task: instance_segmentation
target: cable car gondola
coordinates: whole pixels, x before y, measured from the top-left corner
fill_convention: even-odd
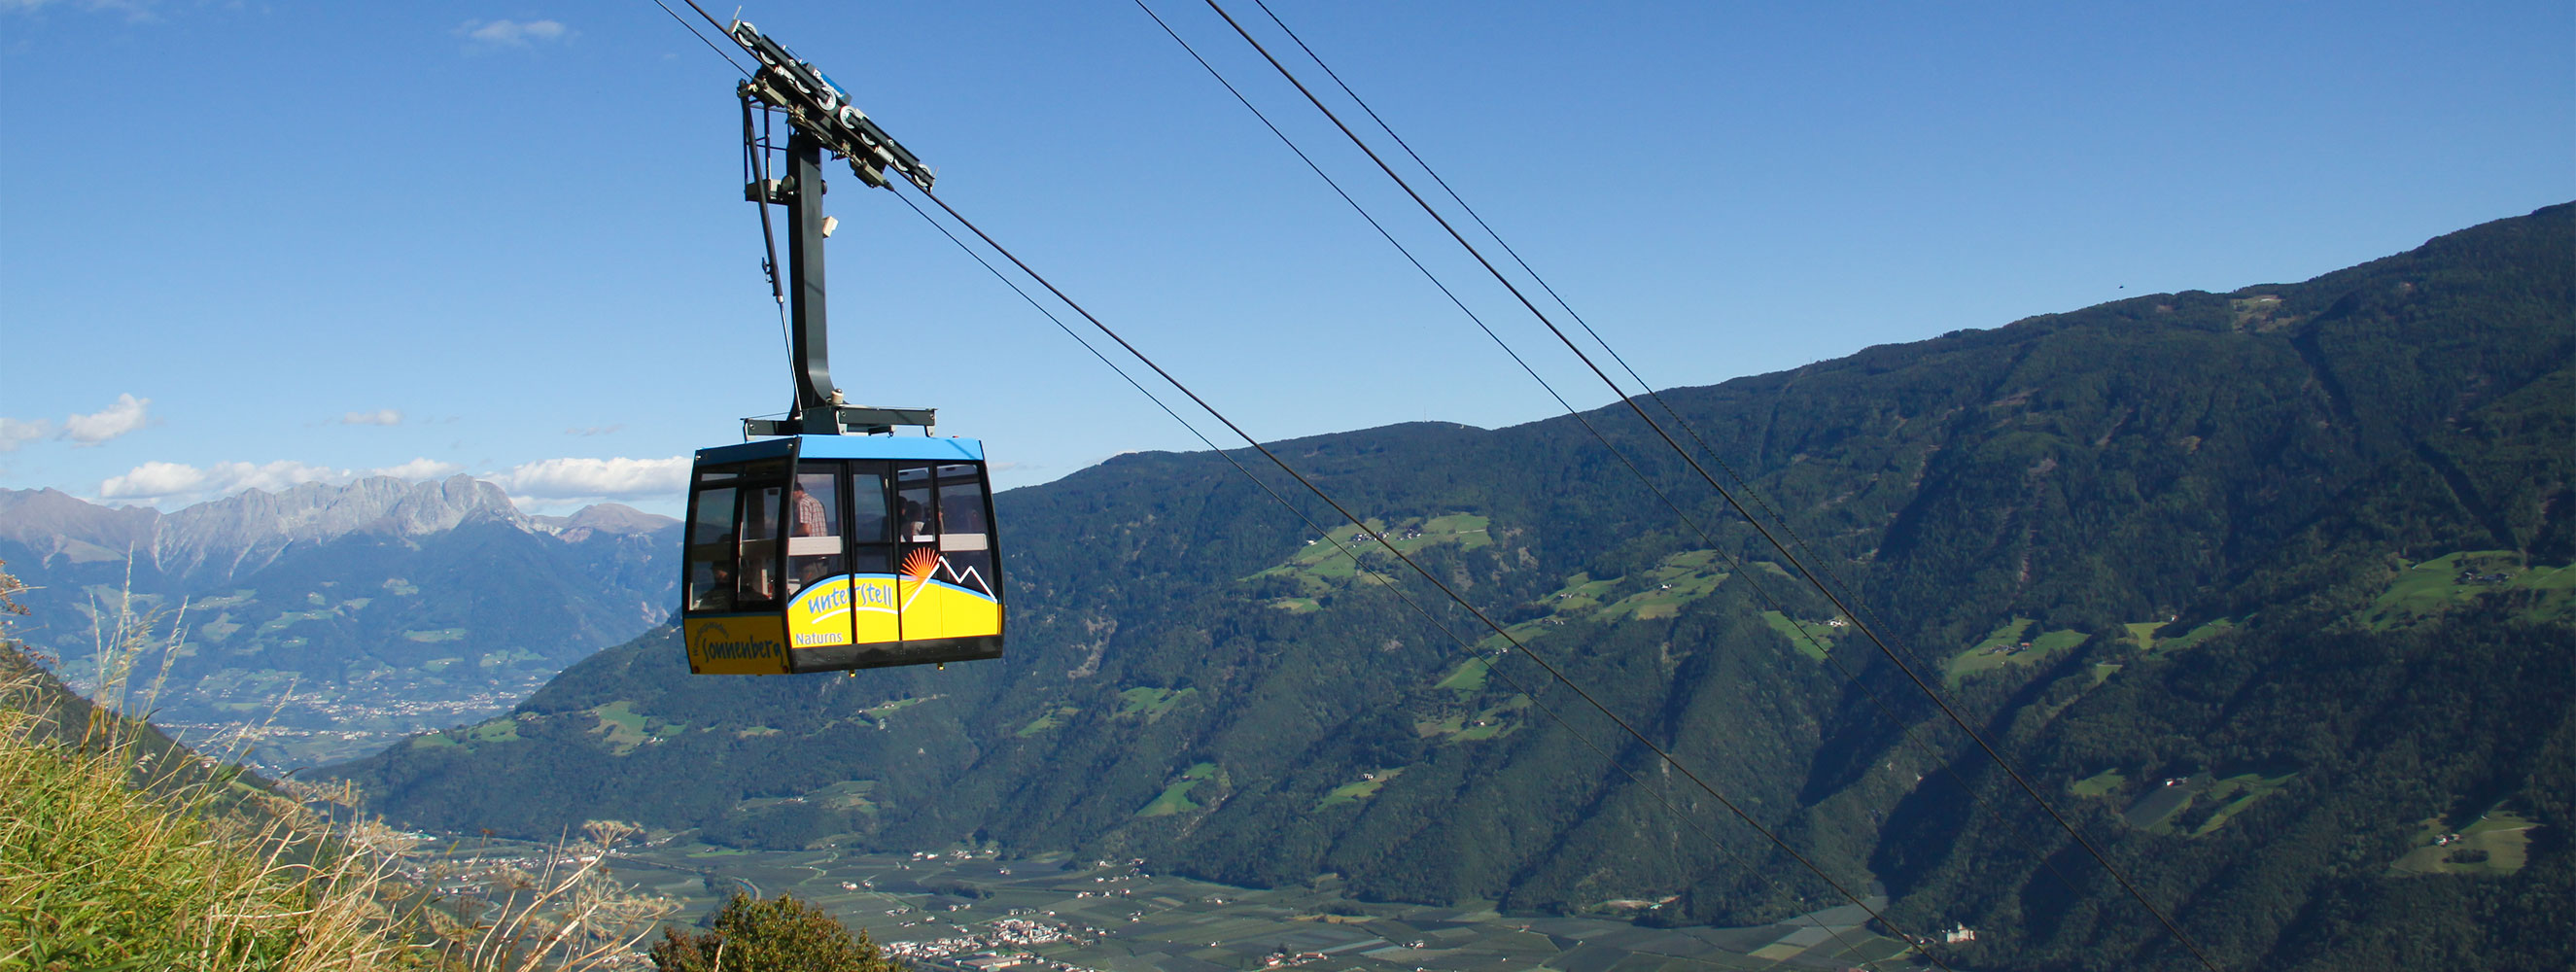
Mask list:
[[[704,674],[780,674],[991,658],[1002,654],[1001,574],[982,444],[962,438],[800,435],[699,450],[695,458],[687,516],[688,545],[684,602],[691,671]]]
[[[698,450],[688,488],[681,617],[690,668],[696,674],[786,674],[994,658],[1003,653],[1004,604],[999,545],[983,448],[979,440],[934,437],[936,410],[848,406],[829,375],[824,312],[823,241],[834,225],[821,214],[823,152],[842,157],[869,186],[888,187],[887,169],[927,191],[931,175],[816,70],[741,21],[727,31],[763,68],[737,88],[744,105],[746,157],[754,169],[745,198],[761,205],[765,238],[770,204],[787,209],[788,287],[781,289],[775,254],[769,262],[773,292],[790,311],[789,341],[796,395],[784,419],[743,419],[744,442]],[[754,113],[781,113],[789,122],[784,179],[768,178],[768,158],[777,149],[753,128]],[[893,434],[905,426],[921,428],[919,436]]]

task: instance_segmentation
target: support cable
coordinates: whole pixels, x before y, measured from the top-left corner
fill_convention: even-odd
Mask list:
[[[1494,240],[1515,263],[1606,352],[1625,372],[1682,430],[1706,457],[1715,462],[1745,495],[1788,535],[1795,546],[1815,561],[1827,579],[1845,592],[1854,606],[1869,614],[1869,620],[1884,627],[1875,611],[1858,596],[1856,587],[1834,572],[1828,559],[1816,553],[1787,517],[1771,504],[1744,476],[1701,436],[1696,427],[1685,418],[1603,337],[1544,278],[1415,150],[1292,29],[1262,0],[1253,0],[1258,8],[1284,33],[1384,132],[1472,219],[1484,234]],[[1905,739],[1940,768],[1944,775],[1970,800],[1976,804],[1999,826],[2005,825],[2000,811],[1962,777],[1936,747],[1922,737],[1885,700],[1837,661],[1833,666],[1854,686],[1861,689]],[[1790,622],[1819,654],[1831,659],[1831,654],[1813,632],[1783,609],[1748,573],[1746,578],[1769,605]],[[2043,855],[2038,862],[2070,892],[2078,886]],[[1923,656],[1909,647],[1907,651],[1919,663],[1927,663]],[[1564,399],[1550,387],[1549,393],[1563,405]],[[1734,556],[1718,548],[1720,555],[1732,562]],[[1708,532],[1699,530],[1705,540]],[[1684,522],[1692,523],[1685,514]],[[1718,547],[1712,539],[1711,548]]]
[[[731,33],[728,27],[714,18],[695,0],[682,0],[711,26],[730,37]],[[719,54],[723,53],[719,48]],[[730,62],[730,56],[726,58]]]
[[[2027,795],[2121,884],[2123,888],[2208,969],[2217,972],[2219,966],[2159,908],[2149,901],[2135,882],[2037,790],[2033,784],[1891,648],[1885,640],[1770,529],[1759,520],[1627,394],[1621,392],[1621,401],[1715,490],[1824,596],[1904,675],[1999,766]],[[1620,387],[1535,304],[1414,189],[1215,0],[1203,0],[1413,199],[1595,374],[1617,393]]]
[[[1987,817],[2003,827],[2004,821],[1999,810],[1988,801],[1954,769],[1936,747],[1919,735],[1882,695],[1868,685],[1859,674],[1848,667],[1806,623],[1795,618],[1781,599],[1776,596],[1761,582],[1756,574],[1746,568],[1746,564],[1724,545],[1718,542],[1707,528],[1703,526],[1653,481],[1632,458],[1610,442],[1603,432],[1583,414],[1572,406],[1553,386],[1550,382],[1533,369],[1522,356],[1507,343],[1473,311],[1469,308],[1451,291],[1449,287],[1413,256],[1409,249],[1399,242],[1363,207],[1329,175],[1324,172],[1306,153],[1259,109],[1250,102],[1225,76],[1209,62],[1141,0],[1137,0],[1139,6],[1169,35],[1224,87],[1258,119],[1348,204],[1418,270],[1490,338],[1544,390],[1564,409],[1567,415],[1575,421],[1606,451],[1612,455],[1651,493],[1679,519],[1702,539],[1709,549],[1725,562],[1732,576],[1741,577],[1756,597],[1764,606],[1781,615],[1824,663],[1834,669],[1844,680],[1863,694],[1897,733],[1926,757],[1972,802],[1985,811]],[[2076,886],[2043,855],[2038,862],[2064,886],[2072,890]],[[1344,90],[1367,111],[1367,105],[1344,85]],[[1538,275],[1523,261],[1522,266],[1534,279],[1538,279]],[[1440,177],[1428,167],[1427,163],[1423,163],[1424,170],[1431,173],[1436,181]],[[1501,238],[1485,226],[1487,233],[1501,243]],[[1465,204],[1452,189],[1450,193],[1464,208]],[[1602,344],[1606,351],[1610,347],[1604,340]],[[1382,119],[1378,122],[1382,128],[1386,127]],[[1418,154],[1414,161],[1422,164]],[[1480,226],[1485,225],[1479,216],[1478,221]],[[1539,279],[1540,285],[1545,286],[1544,279]],[[1296,35],[1290,30],[1289,35],[1294,39]],[[1322,63],[1319,58],[1315,61],[1320,67]],[[1314,53],[1309,48],[1308,53],[1312,58]],[[1277,22],[1276,14],[1272,14],[1273,21]],[[1447,189],[1447,184],[1443,180],[1442,187]],[[1727,466],[1728,471],[1732,474],[1732,466]],[[1377,117],[1372,109],[1371,118]],[[1776,519],[1779,515],[1774,511],[1773,515]],[[1326,65],[1327,74],[1332,73]],[[1390,127],[1388,134],[1394,135]],[[1712,449],[1712,458],[1716,458]],[[1596,333],[1595,340],[1600,340]],[[1723,467],[1723,460],[1718,459]],[[1334,79],[1339,82],[1337,74]],[[1263,9],[1267,12],[1266,4]]]
[[[1456,203],[1486,236],[1490,238],[1623,369],[1630,379],[1676,423],[1709,460],[1713,460],[1744,493],[1790,537],[1794,545],[1818,562],[1828,579],[1849,593],[1857,590],[1832,570],[1828,561],[1816,553],[1788,520],[1731,464],[1700,435],[1698,431],[1576,310],[1413,148],[1292,29],[1262,0],[1253,2],[1311,60]],[[1854,592],[1853,599],[1865,612],[1870,609]],[[1919,664],[1926,659],[1909,649]]]
[[[1150,18],[1257,119],[1401,255],[1544,390],[1608,449],[1608,441],[1541,375],[1450,288],[1319,165],[1168,24],[1143,0],[1134,0],[1139,8]],[[1643,474],[1631,463],[1628,467],[1643,480]],[[1679,507],[1666,498],[1665,503],[1680,513]],[[1645,483],[1651,491],[1655,486],[1649,482]]]
[[[747,78],[752,76],[751,72],[745,69],[726,52],[715,44],[661,0],[652,1],[678,23],[699,39],[724,60]],[[699,9],[700,16],[706,16],[703,9]],[[710,24],[714,23],[713,18],[707,17]],[[696,3],[691,3],[692,8],[696,7]]]
[[[1773,843],[1779,850],[1886,927],[1895,930],[1898,926],[1793,846],[1766,827],[1661,746],[1610,709],[1551,662],[1528,646],[1377,532],[1369,530],[1361,519],[1204,399],[936,195],[925,191],[924,195],[948,215],[1183,394],[1342,517],[1373,536],[1380,547],[1531,660],[1638,743]],[[1945,969],[1950,967],[1928,951],[1924,955]]]
[[[1888,704],[1843,666],[1807,628],[1788,614],[1787,608],[1742,563],[1664,491],[1631,458],[1616,446],[1449,288],[1291,139],[1143,0],[1136,0],[1137,5],[1196,61],[1409,262],[1553,398],[1565,412],[1728,564],[1732,575],[1740,577],[1766,605],[1783,616],[1835,670],[1868,696],[1902,734],[1907,729]],[[1935,764],[1947,767],[1936,752],[1931,754]]]

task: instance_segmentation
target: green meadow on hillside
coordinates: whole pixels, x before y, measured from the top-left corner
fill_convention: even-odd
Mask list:
[[[1315,809],[1322,810],[1337,806],[1353,804],[1375,795],[1381,788],[1405,771],[1404,767],[1374,769],[1364,774],[1361,780],[1337,787],[1330,791],[1315,805]]]
[[[2465,610],[2502,610],[2523,621],[2538,623],[2576,621],[2576,566],[2534,566],[2520,552],[2491,550],[2458,552],[2405,566],[2365,611],[2362,621],[2374,630],[2386,630],[2450,612]]]
[[[1200,805],[1190,801],[1189,792],[1200,783],[1216,778],[1219,772],[1217,764],[1201,762],[1188,767],[1153,800],[1137,812],[1138,817],[1163,817],[1198,809]]]
[[[2031,634],[2036,622],[2031,618],[2016,617],[1998,627],[1967,650],[1952,657],[1945,669],[1946,681],[1954,688],[1968,677],[2012,666],[2036,665],[2064,651],[2083,644],[2090,636],[2073,630],[2054,630]]]
[[[2517,813],[2498,809],[2482,814],[2475,822],[2453,834],[2446,832],[2444,823],[2439,817],[2424,821],[2415,838],[2417,846],[2390,865],[2390,873],[2414,875],[2436,874],[2507,875],[2522,869],[2528,860],[2532,833],[2540,825]]]
[[[1248,582],[1274,578],[1290,580],[1304,593],[1271,599],[1272,606],[1293,610],[1311,610],[1315,605],[1312,594],[1332,592],[1360,578],[1360,568],[1354,563],[1353,554],[1374,571],[1402,570],[1384,552],[1377,538],[1409,557],[1435,546],[1452,545],[1465,551],[1492,545],[1488,518],[1460,512],[1431,517],[1365,518],[1366,528],[1344,525],[1328,529],[1325,541],[1310,540],[1285,562],[1242,579]]]

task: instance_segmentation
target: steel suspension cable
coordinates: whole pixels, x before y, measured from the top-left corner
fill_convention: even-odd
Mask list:
[[[1628,471],[1687,526],[1700,536],[1710,549],[1726,562],[1732,576],[1741,577],[1761,602],[1772,611],[1781,615],[1814,652],[1822,660],[1853,687],[1858,689],[1896,732],[1904,740],[1932,762],[1947,780],[1959,789],[1964,796],[1984,812],[1987,817],[1999,826],[2006,826],[2001,812],[1964,778],[1955,769],[1936,747],[1926,740],[1898,713],[1888,701],[1842,661],[1811,628],[1808,622],[1798,621],[1783,602],[1761,583],[1757,574],[1745,569],[1745,564],[1723,545],[1717,542],[1710,532],[1663,491],[1632,459],[1610,442],[1606,436],[1587,418],[1564,398],[1547,379],[1540,375],[1512,348],[1476,314],[1465,306],[1448,286],[1412,255],[1409,249],[1393,238],[1375,218],[1340,186],[1330,175],[1326,173],[1287,135],[1268,119],[1267,115],[1255,106],[1219,71],[1182,38],[1146,4],[1139,0],[1137,4],[1187,52],[1276,136],[1365,220],[1383,236],[1437,288],[1455,304],[1490,338],[1527,373],[1605,450],[1617,458]],[[2065,888],[2072,890],[2078,886],[2061,871],[2045,855],[2039,858],[2040,865]],[[1372,118],[1378,117],[1344,82],[1343,89],[1365,110],[1369,110]],[[1523,260],[1520,266],[1544,287],[1546,282]],[[1477,216],[1480,225],[1510,252],[1510,247]],[[1416,154],[1413,158],[1437,181],[1440,177]],[[1378,119],[1379,126],[1402,145],[1402,141],[1382,119]],[[1616,357],[1616,352],[1595,333],[1593,337]],[[1712,458],[1717,458],[1721,465],[1733,476],[1735,472],[1710,450]],[[1458,197],[1454,189],[1450,189],[1449,194],[1465,208],[1464,200]],[[1330,67],[1315,57],[1317,64],[1331,74]],[[1782,519],[1785,529],[1785,520],[1775,511],[1769,511],[1775,519]],[[1562,298],[1557,298],[1559,304],[1572,313],[1572,309],[1563,302]],[[1276,14],[1271,13],[1274,23],[1279,23]],[[1287,31],[1293,40],[1297,38],[1293,31]],[[1740,476],[1737,476],[1738,485],[1744,485]],[[1313,51],[1307,48],[1308,56],[1314,57]],[[1669,405],[1665,405],[1666,412],[1673,412]],[[1753,494],[1756,501],[1760,501],[1759,494]],[[1656,396],[1657,403],[1662,404],[1661,397]],[[1339,75],[1334,75],[1336,82],[1340,83]],[[1285,23],[1280,23],[1283,30],[1287,30]],[[1633,368],[1630,368],[1631,377],[1635,376]],[[1407,144],[1406,149],[1409,154],[1412,150]],[[1678,413],[1674,413],[1676,420],[1680,420]],[[1306,47],[1299,39],[1300,48]],[[1443,189],[1449,188],[1442,180]],[[1639,379],[1640,386],[1644,385],[1643,379]],[[1470,207],[1470,216],[1475,215]],[[1801,549],[1805,549],[1801,539]],[[1702,442],[1703,449],[1708,447]],[[1264,11],[1269,12],[1265,4]],[[1651,386],[1647,386],[1651,395]],[[1792,532],[1793,540],[1797,536]],[[1549,293],[1554,296],[1552,288]]]
[[[1256,6],[1370,118],[1493,241],[1620,366],[1632,381],[1671,418],[1710,460],[1714,461],[1745,494],[1788,535],[1796,546],[1818,560],[1828,580],[1850,593],[1855,588],[1833,571],[1827,561],[1815,553],[1794,527],[1741,473],[1701,437],[1698,431],[1576,310],[1449,183],[1292,29],[1262,0],[1254,0]],[[1910,651],[1919,663],[1925,659]]]
[[[721,48],[716,45],[694,26],[688,22],[661,0],[652,1],[681,26],[699,39],[712,51],[747,78],[752,76],[750,71],[745,69]],[[701,16],[706,16],[704,9],[697,9]],[[711,16],[707,18],[710,23],[714,22]],[[695,9],[696,4],[689,4]]]
[[[1379,221],[1228,80],[1143,0],[1135,0],[1135,4],[1257,119],[1401,255],[1544,390],[1595,439],[1616,456],[1669,507],[1697,530],[1697,525],[1621,453],[1525,359]]]
[[[2038,791],[2036,787],[1888,645],[1858,613],[1748,509],[1628,395],[1572,339],[1363,140],[1215,0],[1203,0],[1212,9],[1359,148],[1598,377],[1618,394],[1622,402],[1715,490],[1859,630],[1904,675],[1999,766],[2053,820],[2119,882],[2127,892],[2208,969],[2217,972],[2219,966],[2159,908],[2149,901],[2135,882]]]
[[[1833,571],[1828,560],[1815,552],[1786,516],[1777,510],[1746,478],[1700,435],[1696,428],[1662,397],[1659,391],[1644,379],[1631,364],[1574,309],[1517,250],[1510,245],[1436,170],[1393,129],[1391,125],[1382,117],[1303,40],[1301,36],[1261,0],[1254,0],[1256,6],[1314,62],[1369,118],[1399,146],[1413,162],[1441,188],[1476,224],[1484,234],[1494,240],[1531,280],[1538,284],[1554,303],[1565,311],[1625,372],[1685,433],[1707,458],[1717,463],[1720,467],[1744,494],[1790,537],[1795,546],[1817,562],[1826,579],[1842,589],[1850,598],[1852,604],[1868,614],[1871,622],[1885,626],[1868,604],[1860,599],[1854,586]],[[1787,612],[1752,575],[1746,574],[1746,580],[1772,609],[1783,615],[1820,656],[1824,656],[1846,680],[1862,691],[1904,739],[1940,768],[1944,776],[1960,789],[1963,794],[1985,812],[1989,819],[2000,825],[2004,824],[2000,811],[1958,773],[1931,743],[1921,737],[1876,691],[1871,689],[1838,661],[1832,661],[1832,655],[1814,633]],[[2039,858],[2039,863],[2063,886],[2071,891],[2078,887],[2044,855]],[[1708,533],[1685,514],[1681,518],[1706,540]],[[1561,405],[1566,401],[1543,378],[1539,381]],[[1716,545],[1712,539],[1709,544],[1732,563],[1735,557]],[[1618,451],[1595,431],[1594,437],[1601,440],[1604,447],[1617,455]],[[1926,663],[1922,655],[1909,649],[1907,653],[1915,658],[1918,663]],[[1635,473],[1637,467],[1621,456],[1622,461]],[[1347,202],[1350,198],[1345,192],[1342,196]],[[1655,490],[1660,499],[1663,495],[1660,490]],[[1493,332],[1487,327],[1486,332],[1491,337]],[[1592,427],[1586,421],[1585,426],[1589,431]],[[1672,506],[1671,500],[1666,499],[1666,505]],[[1515,362],[1520,360],[1518,355],[1514,354]],[[1536,372],[1531,371],[1532,377],[1537,378]],[[1304,158],[1304,153],[1299,151],[1300,158]],[[1234,90],[1229,82],[1228,90]],[[1201,58],[1202,66],[1207,63]],[[1255,108],[1256,116],[1261,113]],[[1216,72],[1210,66],[1211,74]],[[1530,370],[1525,363],[1524,370]],[[1650,481],[1648,487],[1654,489]],[[1273,125],[1274,134],[1278,131]],[[1290,148],[1296,149],[1292,142]],[[1644,478],[1641,472],[1637,476]]]

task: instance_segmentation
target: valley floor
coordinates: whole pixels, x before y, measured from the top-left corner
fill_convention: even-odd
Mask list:
[[[1777,925],[1743,928],[1656,929],[1605,919],[1502,916],[1490,909],[1363,903],[1340,896],[1329,878],[1313,888],[1249,889],[1147,873],[1134,861],[1071,861],[1063,854],[1009,861],[986,855],[879,855],[832,851],[741,851],[669,838],[618,852],[610,874],[639,891],[681,899],[680,921],[704,916],[735,890],[766,896],[786,892],[832,912],[853,930],[864,929],[891,953],[923,969],[991,969],[994,957],[1026,956],[1022,969],[1061,972],[1222,972],[1305,965],[1334,972],[1485,972],[1540,967],[1568,972],[1710,972],[1714,970],[1843,969],[1869,962],[1885,972],[1929,967],[1905,959],[1903,942],[1861,929],[1861,909],[1845,905]],[[543,848],[506,842],[479,843],[463,856],[538,856]]]

